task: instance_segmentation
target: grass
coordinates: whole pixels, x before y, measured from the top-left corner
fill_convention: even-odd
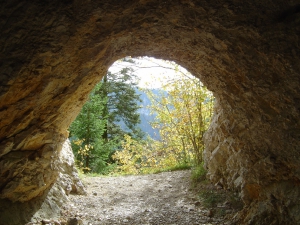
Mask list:
[[[215,186],[204,180],[200,182],[198,187],[200,191],[199,192],[198,191],[200,200],[204,208],[206,208],[212,210],[214,215],[220,217],[222,217],[226,215],[226,210],[231,210],[232,212],[236,212],[242,210],[243,206],[243,203],[240,198],[230,191],[229,190],[219,189]]]
[[[158,168],[148,169],[144,171],[143,170],[143,174],[155,174],[163,172],[169,172],[173,171],[184,170],[191,169],[191,166],[187,164],[177,164],[177,165],[164,168]]]
[[[138,175],[155,174],[165,172],[169,172],[173,171],[184,170],[191,169],[191,165],[185,164],[176,164],[178,165],[162,168],[158,168],[146,167],[139,169],[138,173],[131,173],[120,171],[116,172],[116,171],[108,175],[111,176],[117,176],[134,175]]]
[[[155,174],[165,172],[177,171],[182,170],[187,170],[192,168],[193,167],[189,164],[178,164],[176,165],[163,168],[142,168],[140,169],[138,174],[144,174],[142,175],[149,174]],[[83,171],[77,168],[79,175],[79,176],[82,180],[85,177],[91,177],[110,176],[119,176],[134,175],[138,175],[135,173],[127,173],[122,171],[112,170],[112,172],[103,174],[97,173],[83,173]],[[202,166],[201,167],[193,169],[193,174],[194,178],[192,179],[198,180],[197,176],[200,176],[202,180],[204,175],[205,178],[206,172]]]
[[[134,175],[138,175],[143,174],[141,175],[151,174],[155,174],[165,172],[169,172],[174,171],[191,169],[192,166],[187,164],[176,164],[178,165],[162,168],[144,168],[140,169],[138,174],[131,173],[127,173],[120,171],[116,172],[116,170],[111,171],[113,172],[103,174],[97,173],[83,173],[83,171],[78,168],[77,169],[79,176],[79,177],[81,180],[86,177],[101,177],[110,176],[114,177],[119,176]]]
[[[196,166],[192,169],[192,172],[191,177],[194,184],[198,183],[199,182],[206,180],[207,171],[205,169],[203,164],[205,163],[201,163],[200,165]]]
[[[199,195],[199,199],[203,207],[212,210],[216,216],[226,216],[226,210],[229,209],[235,211],[240,211],[243,207],[243,203],[239,197],[229,190],[225,190],[221,188],[216,187],[215,185],[211,184],[209,180],[206,179],[207,172],[204,167],[202,162],[202,164],[193,168],[192,167],[192,172],[191,176],[193,185],[195,189]]]
[[[178,164],[174,166],[163,168],[142,168],[139,170],[139,174],[155,174],[163,172],[169,172],[173,171],[191,169],[191,174],[192,184],[195,190],[199,195],[199,200],[202,204],[203,207],[212,210],[215,216],[223,217],[227,214],[226,210],[240,211],[243,207],[243,204],[240,198],[232,192],[221,188],[217,188],[216,186],[211,184],[206,178],[207,172],[204,167],[203,163],[193,167],[189,164]],[[138,175],[136,174],[125,173],[120,171],[116,172],[116,170],[108,174],[104,174],[90,173],[85,174],[80,170],[78,170],[80,178],[88,177],[111,176]]]
[[[218,204],[223,203],[225,202],[226,198],[224,194],[216,191],[217,190],[201,190],[199,193],[199,195],[202,200],[202,201],[204,207],[209,208],[217,207]]]

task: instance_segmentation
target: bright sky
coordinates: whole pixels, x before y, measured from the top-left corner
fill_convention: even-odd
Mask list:
[[[165,83],[169,80],[171,80],[175,78],[176,74],[175,68],[170,62],[149,57],[143,57],[139,58],[134,58],[132,59],[136,62],[137,66],[136,66],[132,63],[116,61],[109,69],[109,71],[113,73],[126,66],[131,67],[134,69],[135,73],[140,79],[140,81],[139,86],[143,88],[157,88],[161,87],[163,83]],[[180,67],[179,66],[180,70],[185,70],[184,68]],[[167,69],[169,68],[174,68],[174,69]]]

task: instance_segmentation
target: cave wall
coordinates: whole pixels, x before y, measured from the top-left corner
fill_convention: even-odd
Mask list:
[[[85,1],[79,0],[47,1],[12,1],[0,3],[1,26],[0,48],[0,198],[14,202],[29,202],[41,196],[57,180],[60,150],[68,135],[67,129],[78,113],[86,100],[88,94],[114,61],[125,56],[150,56],[163,59],[173,60],[187,69],[198,78],[213,92],[217,102],[212,124],[206,134],[205,164],[209,171],[208,175],[212,182],[220,184],[225,188],[238,191],[246,205],[245,210],[240,213],[238,219],[240,224],[287,224],[300,223],[300,185],[300,126],[299,122],[300,86],[299,6],[297,0],[256,0],[249,2],[237,0],[189,0],[165,1],[143,0],[110,1],[106,0]]]
[[[41,221],[45,219],[60,219],[62,210],[66,205],[70,204],[68,196],[70,193],[83,195],[87,194],[85,188],[78,175],[75,165],[74,157],[70,141],[67,139],[63,144],[56,163],[57,167],[56,169],[58,176],[55,182],[48,186],[39,196],[23,202],[18,201],[14,202],[8,199],[0,199],[0,225],[14,225],[27,224],[30,220],[31,224],[41,224],[37,221]]]

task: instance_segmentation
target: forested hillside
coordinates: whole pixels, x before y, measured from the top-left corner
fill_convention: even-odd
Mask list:
[[[137,111],[140,115],[140,119],[141,121],[139,125],[138,125],[145,134],[150,136],[152,139],[156,140],[160,140],[160,136],[159,131],[158,129],[154,129],[151,125],[151,122],[154,122],[155,116],[156,115],[151,114],[149,107],[151,104],[151,102],[149,98],[145,92],[138,89],[136,89],[137,94],[140,95],[141,103],[139,103],[141,108]],[[158,89],[152,89],[148,91],[150,91],[155,95],[157,95],[159,91]]]
[[[138,85],[139,78],[134,74],[134,70],[130,67],[122,67],[117,71],[108,73],[90,94],[89,99],[76,119],[70,127],[70,137],[77,165],[85,173],[100,173],[105,174],[114,173],[137,174],[168,170],[172,168],[189,168],[194,165],[198,166],[203,163],[202,155],[204,147],[203,136],[208,127],[211,118],[214,99],[212,95],[200,81],[189,73],[181,69],[172,62],[168,62],[170,68],[177,73],[174,77],[169,76],[167,80],[161,80],[161,86],[155,88],[148,84],[143,87]],[[124,59],[126,63],[132,63],[130,59]]]

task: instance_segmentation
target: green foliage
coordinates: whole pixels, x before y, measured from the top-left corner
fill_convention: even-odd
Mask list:
[[[91,164],[91,171],[95,173],[105,174],[109,174],[116,166],[116,165],[111,159],[111,155],[118,144],[116,140],[111,140],[107,141],[101,138],[99,138],[95,144],[95,150],[92,154],[92,158],[94,159]]]
[[[122,140],[125,134],[129,135],[136,139],[140,139],[144,137],[143,133],[137,126],[140,122],[140,117],[137,111],[139,108],[139,102],[141,102],[140,96],[136,92],[137,83],[138,79],[134,72],[132,68],[126,67],[115,73],[108,72],[102,81],[103,88],[100,94],[104,98],[108,99],[106,106],[103,113],[107,118],[107,137],[104,138],[114,137],[116,139]],[[123,123],[123,127],[125,126],[125,129],[121,128],[120,122]]]
[[[202,153],[204,148],[203,135],[208,127],[212,114],[213,96],[202,84],[199,80],[188,73],[182,73],[175,64],[170,64],[178,72],[178,76],[166,84],[157,96],[150,91],[146,92],[152,102],[150,109],[156,119],[152,126],[160,130],[161,141],[156,141],[149,138],[143,139],[144,134],[137,127],[140,121],[139,115],[136,113],[139,108],[138,102],[141,101],[135,89],[137,81],[131,68],[122,68],[119,72],[113,73],[109,72],[91,94],[88,101],[70,128],[73,139],[72,144],[79,168],[84,172],[94,172],[108,174],[113,168],[120,173],[134,174],[174,170],[188,168],[195,164],[199,166],[194,171],[196,179],[202,179],[205,175],[202,163]]]
[[[190,165],[186,164],[180,164],[176,159],[177,155],[173,152],[167,152],[161,149],[159,141],[155,141],[149,138],[145,140],[140,140],[138,141],[133,139],[126,134],[122,143],[122,150],[116,152],[112,157],[117,161],[119,165],[117,168],[116,172],[124,174],[140,174],[155,173],[165,171],[171,171],[190,168]]]
[[[139,116],[136,112],[139,108],[138,103],[140,101],[139,95],[135,94],[135,88],[136,84],[133,72],[130,68],[122,68],[118,73],[108,73],[100,83],[96,85],[95,89],[91,93],[88,100],[83,107],[80,113],[70,127],[70,134],[72,146],[76,160],[77,165],[82,172],[87,173],[96,173],[107,174],[117,166],[111,157],[114,152],[120,148],[124,134],[129,135],[136,139],[143,138],[143,133],[136,127],[140,120]],[[126,129],[121,129],[120,121],[125,123]]]
[[[236,211],[240,211],[243,207],[244,205],[241,199],[232,192],[223,190],[223,189],[218,190],[214,187],[211,187],[211,185],[201,186],[201,191],[199,192],[199,196],[201,200],[202,205],[206,208],[212,209],[214,214],[218,216],[224,216],[226,213],[226,208],[232,209],[232,210]]]
[[[153,114],[156,115],[156,121],[152,124],[154,128],[159,128],[163,144],[163,149],[176,152],[176,156],[180,163],[192,163],[201,164],[203,160],[202,158],[202,154],[204,147],[203,136],[209,125],[211,118],[214,99],[212,95],[202,84],[198,79],[187,73],[183,74],[180,74],[173,80],[165,85],[163,90],[158,96],[149,91],[147,93],[152,102],[150,108]]]
[[[167,83],[158,95],[148,90],[144,90],[147,94],[152,103],[150,107],[152,114],[156,116],[155,122],[152,123],[153,128],[159,129],[162,141],[155,141],[148,138],[147,140],[137,141],[126,135],[122,144],[121,151],[117,151],[113,156],[114,160],[118,163],[117,172],[128,174],[135,174],[174,170],[182,168],[189,168],[194,164],[198,166],[194,172],[195,179],[204,179],[205,173],[202,162],[202,154],[204,147],[203,136],[209,125],[212,114],[213,101],[214,101],[212,94],[206,89],[198,79],[186,73],[179,72],[177,78]],[[177,70],[177,66],[173,64],[174,70]]]
[[[103,98],[96,94],[98,90],[100,90],[102,86],[100,82],[91,93],[88,100],[83,107],[80,113],[70,127],[70,134],[72,141],[72,146],[78,167],[85,173],[91,171],[91,162],[100,157],[101,156],[94,155],[94,152],[99,150],[95,146],[105,129],[106,119],[107,118],[99,117],[99,111],[103,110],[105,103],[106,105],[107,99]],[[108,154],[108,152],[105,153]]]
[[[197,180],[196,187],[197,190],[199,190],[199,196],[201,204],[206,208],[211,209],[213,214],[217,216],[224,216],[226,213],[226,209],[228,209],[236,211],[240,211],[243,207],[244,206],[242,201],[239,196],[235,193],[229,190],[225,190],[221,188],[218,186],[213,185],[205,179],[203,180]],[[203,174],[203,170],[201,168],[199,174]],[[197,171],[196,174],[198,173]]]
[[[207,171],[205,169],[203,165],[204,164],[203,161],[200,165],[196,165],[192,170],[191,179],[192,177],[193,182],[200,182],[205,180],[206,178]]]
[[[208,208],[212,208],[216,207],[218,203],[222,203],[225,202],[226,198],[227,197],[223,194],[213,190],[204,190],[200,192],[199,195],[202,200],[204,207]]]
[[[143,173],[151,174],[154,173],[154,174],[164,172],[168,172],[182,170],[186,170],[191,169],[191,165],[187,164],[177,164],[177,165],[169,167],[167,167],[159,169],[160,168],[156,169],[152,169],[150,168],[148,169],[143,171]]]

